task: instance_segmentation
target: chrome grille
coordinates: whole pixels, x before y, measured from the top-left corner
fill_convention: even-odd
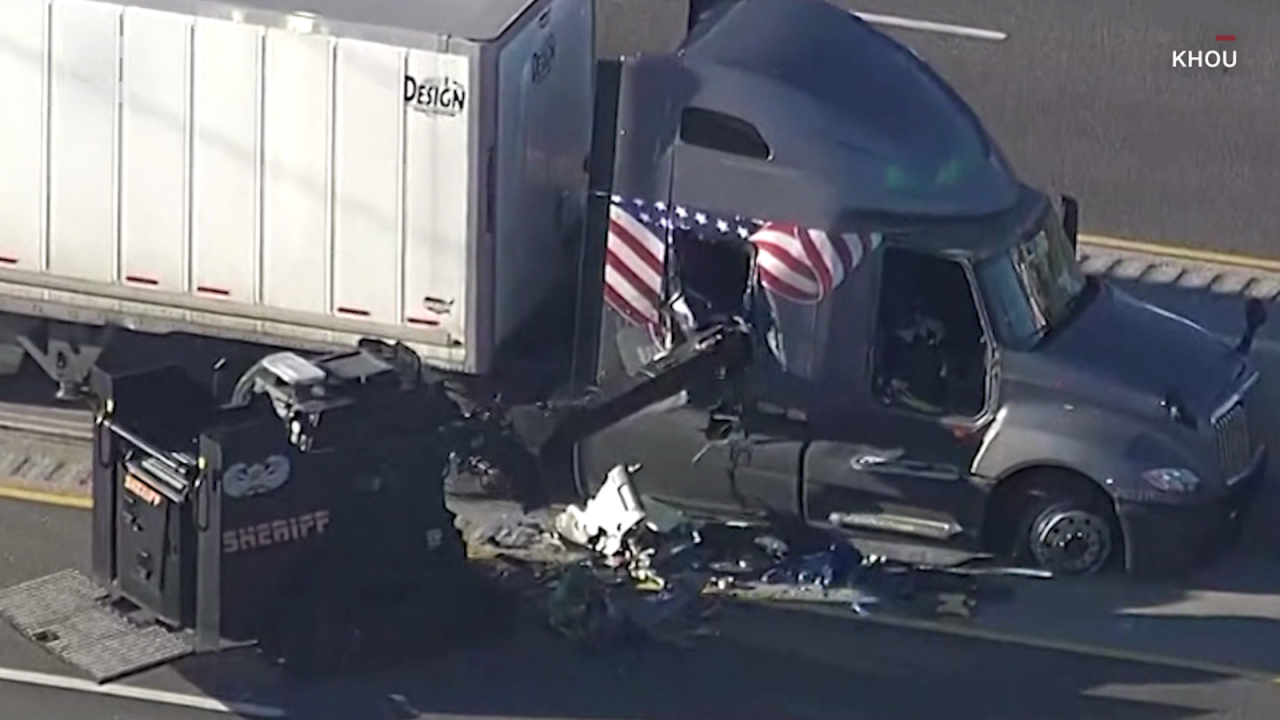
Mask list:
[[[1214,431],[1217,454],[1224,477],[1234,479],[1249,469],[1256,446],[1251,431],[1247,408],[1252,386],[1246,388],[1234,402],[1216,416],[1212,423]]]

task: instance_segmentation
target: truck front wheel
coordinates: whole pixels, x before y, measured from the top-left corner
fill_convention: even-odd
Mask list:
[[[1014,521],[1014,558],[1060,575],[1084,575],[1096,573],[1110,566],[1122,542],[1118,524],[1108,498],[1087,479],[1047,471],[1020,483],[1019,501],[1014,503],[1009,517]]]

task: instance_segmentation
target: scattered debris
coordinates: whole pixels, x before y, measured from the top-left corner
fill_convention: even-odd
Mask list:
[[[547,604],[548,618],[551,628],[588,649],[599,649],[625,640],[645,639],[687,646],[691,635],[705,634],[703,623],[711,617],[715,606],[712,598],[703,595],[704,580],[684,577],[668,584],[663,589],[651,592],[621,576],[584,564],[568,565],[553,581]]]
[[[760,579],[765,583],[828,588],[843,585],[857,573],[864,562],[863,556],[854,547],[843,541],[834,541],[825,551],[803,555],[793,560],[784,557],[778,565],[765,572]]]
[[[604,585],[598,582],[590,568],[582,565],[572,565],[558,578],[548,602],[548,618],[550,626],[571,639],[583,644],[595,645],[617,636],[619,632],[621,619],[609,601]]]
[[[628,469],[622,466],[616,466],[609,472],[603,485],[593,498],[588,501],[584,509],[572,504],[554,520],[556,529],[566,539],[579,545],[592,548],[606,556],[616,555],[622,550],[626,535],[646,518],[646,512],[632,485]]]
[[[472,543],[489,545],[496,548],[508,550],[563,549],[563,545],[556,533],[550,531],[542,519],[534,516],[526,515],[514,516],[501,514],[487,519],[472,529],[468,536]]]
[[[510,564],[502,572],[527,578],[526,592],[540,592],[549,627],[587,648],[597,649],[640,638],[687,645],[692,637],[706,634],[721,595],[778,601],[819,601],[844,604],[860,615],[887,613],[916,616],[973,618],[981,600],[995,595],[985,576],[1002,575],[1049,577],[1045,572],[977,565],[942,567],[909,564],[863,554],[845,539],[829,537],[813,530],[690,521],[680,510],[640,494],[631,481],[638,467],[617,466],[610,471],[599,491],[583,507],[571,506],[552,519],[504,516],[483,525],[470,537],[498,549],[520,551],[536,547],[558,547],[562,551],[557,560],[532,561],[518,574]],[[573,546],[584,548],[587,554],[573,554]]]

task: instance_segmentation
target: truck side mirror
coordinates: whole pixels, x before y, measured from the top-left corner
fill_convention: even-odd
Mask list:
[[[1074,197],[1067,195],[1062,195],[1062,205],[1063,217],[1062,219],[1063,229],[1073,248],[1078,248],[1079,207],[1079,203]]]
[[[1250,352],[1257,331],[1267,322],[1267,310],[1263,301],[1257,298],[1249,298],[1245,305],[1245,331],[1237,347],[1237,351],[1244,355]]]
[[[687,26],[686,33],[691,33],[698,24],[703,19],[713,10],[723,2],[723,0],[688,0]]]

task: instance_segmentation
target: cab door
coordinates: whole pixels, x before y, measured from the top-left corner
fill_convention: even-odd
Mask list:
[[[632,476],[639,493],[683,507],[696,508],[715,513],[735,515],[742,509],[736,506],[731,489],[730,447],[718,441],[718,430],[712,417],[718,393],[715,378],[695,377],[686,385],[671,392],[624,418],[582,439],[578,446],[579,485],[590,495],[597,490],[610,469],[617,465],[639,465],[641,469]],[[621,369],[625,376],[605,377],[601,385],[606,389],[617,383],[645,382],[645,368]],[[625,329],[614,338],[625,344],[628,335]]]
[[[586,439],[580,446],[582,469],[596,488],[610,468],[619,463],[637,463],[643,468],[632,476],[636,487],[643,494],[680,507],[726,519],[756,521],[799,518],[799,463],[806,436],[804,425],[780,412],[755,410],[729,415],[680,397],[678,407],[658,408],[632,417]]]
[[[643,469],[632,477],[640,493],[680,506],[726,518],[760,519],[781,516],[799,517],[799,458],[808,430],[798,410],[803,404],[792,397],[789,405],[779,403],[777,387],[750,358],[755,338],[732,327],[714,326],[684,334],[670,333],[677,341],[668,345],[648,337],[649,331],[628,323],[611,305],[605,319],[612,330],[605,333],[615,347],[602,352],[599,388],[620,400],[606,400],[606,406],[621,409],[602,418],[607,424],[583,439],[579,445],[579,466],[587,493],[594,492],[609,469],[619,464],[639,464]]]
[[[994,420],[995,360],[966,265],[959,261],[886,246],[882,255],[874,305],[874,320],[861,351],[845,356],[848,401],[831,405],[813,425],[813,442],[805,455],[804,484],[807,516],[812,523],[848,531],[968,546],[979,540],[988,483],[969,471]]]
[[[639,58],[629,62],[619,107],[617,156],[604,280],[605,312],[597,386],[633,377],[650,357],[673,350],[674,325],[687,321],[700,329],[741,313],[748,282],[747,243],[756,216],[770,217],[774,206],[803,207],[816,196],[797,173],[771,164],[774,152],[761,128],[747,116],[703,106],[702,86],[676,59]],[[708,378],[591,436],[579,443],[579,486],[591,491],[614,464],[635,462],[645,467],[633,477],[640,492],[680,505],[707,510],[721,516],[757,516],[799,512],[798,467],[805,429],[776,419],[750,402],[725,416],[722,379]]]
[[[605,277],[606,321],[612,325],[604,334],[600,385],[607,385],[620,371],[633,376],[645,359],[674,349],[669,344],[691,328],[676,325],[704,328],[744,313],[750,269],[746,221],[738,215],[745,207],[756,209],[761,183],[775,175],[767,163],[773,152],[757,127],[743,118],[690,105],[683,99],[663,104],[677,119],[669,146],[663,148],[656,166],[638,150],[648,144],[631,141],[620,150]],[[749,403],[725,412],[725,379],[709,377],[694,380],[686,390],[595,434],[580,444],[580,466],[587,487],[594,487],[613,464],[633,462],[645,466],[633,479],[641,493],[727,518],[798,513],[798,458],[804,432],[776,422]]]

